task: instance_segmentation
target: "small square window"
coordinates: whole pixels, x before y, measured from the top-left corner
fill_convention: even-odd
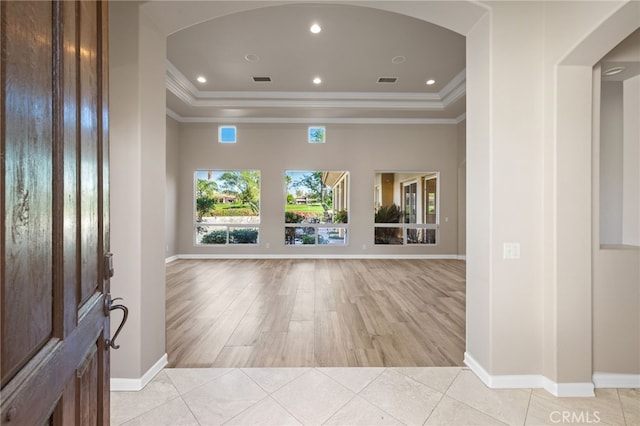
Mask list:
[[[313,126],[308,128],[308,142],[311,143],[325,143],[326,135],[326,131],[324,126]]]
[[[219,143],[236,143],[236,126],[219,126],[218,131],[218,139]]]

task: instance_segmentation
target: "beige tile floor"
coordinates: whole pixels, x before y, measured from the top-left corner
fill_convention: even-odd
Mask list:
[[[461,367],[361,368],[245,368],[165,369],[140,392],[113,392],[111,402],[111,425],[187,426],[192,425],[404,425],[555,425],[561,424],[640,425],[640,389],[597,389],[595,398],[556,398],[540,389],[490,390],[468,369]]]

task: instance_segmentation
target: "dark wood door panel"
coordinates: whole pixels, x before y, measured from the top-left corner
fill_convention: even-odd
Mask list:
[[[109,349],[105,342],[109,337],[108,310],[105,306],[110,279],[104,273],[103,256],[109,250],[108,207],[108,139],[105,125],[108,121],[107,30],[107,6],[105,2],[81,1],[0,1],[0,136],[0,178],[4,187],[0,201],[0,275],[1,279],[0,328],[2,395],[0,402],[0,425],[109,425]]]
[[[106,349],[105,344],[103,298],[96,294],[86,306],[90,306],[79,321],[79,326],[65,339],[51,339],[39,352],[2,390],[1,412],[3,413],[0,423],[11,425],[41,425],[54,411],[69,382],[75,384],[75,394],[79,393],[77,378],[80,367],[87,358],[87,341],[97,346],[97,355],[102,358]],[[63,425],[82,424],[67,420]],[[104,394],[103,388],[97,389],[101,399]],[[95,375],[100,375],[105,368],[101,366]],[[76,407],[74,401],[66,401],[65,403]],[[11,421],[7,422],[6,415],[11,413]],[[70,412],[79,413],[74,407]],[[100,380],[101,387],[104,381]]]
[[[81,225],[81,272],[80,303],[86,301],[98,287],[98,268],[99,260],[102,256],[101,237],[98,224],[100,215],[98,202],[99,198],[99,173],[98,152],[99,148],[98,129],[98,68],[98,57],[97,10],[94,4],[89,2],[84,2],[80,4],[79,51],[79,77],[80,93],[79,97],[80,119],[80,180],[81,189],[80,193]]]
[[[4,163],[3,232],[2,322],[1,379],[3,386],[50,337],[52,330],[52,225],[51,204],[53,115],[52,117],[52,6],[38,7],[29,2],[8,2],[2,5],[2,86],[3,90],[2,121]],[[21,16],[29,16],[30,20],[16,19]]]

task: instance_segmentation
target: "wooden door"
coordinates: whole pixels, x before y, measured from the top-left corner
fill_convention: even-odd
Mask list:
[[[108,300],[110,268],[105,266],[105,255],[109,250],[108,196],[107,3],[55,1],[0,1],[0,91],[1,175],[3,191],[0,203],[1,329],[1,403],[0,424],[5,425],[109,425],[109,351],[105,340],[109,338]]]

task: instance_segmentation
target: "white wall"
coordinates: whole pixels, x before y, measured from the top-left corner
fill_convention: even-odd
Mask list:
[[[371,255],[441,255],[458,256],[458,168],[457,125],[327,125],[327,143],[310,145],[307,141],[307,126],[295,124],[237,124],[238,143],[232,145],[216,143],[217,125],[197,124],[182,123],[180,132],[179,243],[179,254],[261,255],[311,256],[315,255],[346,256]],[[248,169],[261,171],[261,225],[258,245],[195,246],[193,225],[194,209],[194,170],[209,170]],[[284,245],[285,170],[340,170],[350,172],[349,242],[347,247],[325,246],[308,247]],[[374,245],[373,215],[374,207],[373,189],[376,171],[432,171],[440,173],[440,240],[436,246],[390,246]]]

